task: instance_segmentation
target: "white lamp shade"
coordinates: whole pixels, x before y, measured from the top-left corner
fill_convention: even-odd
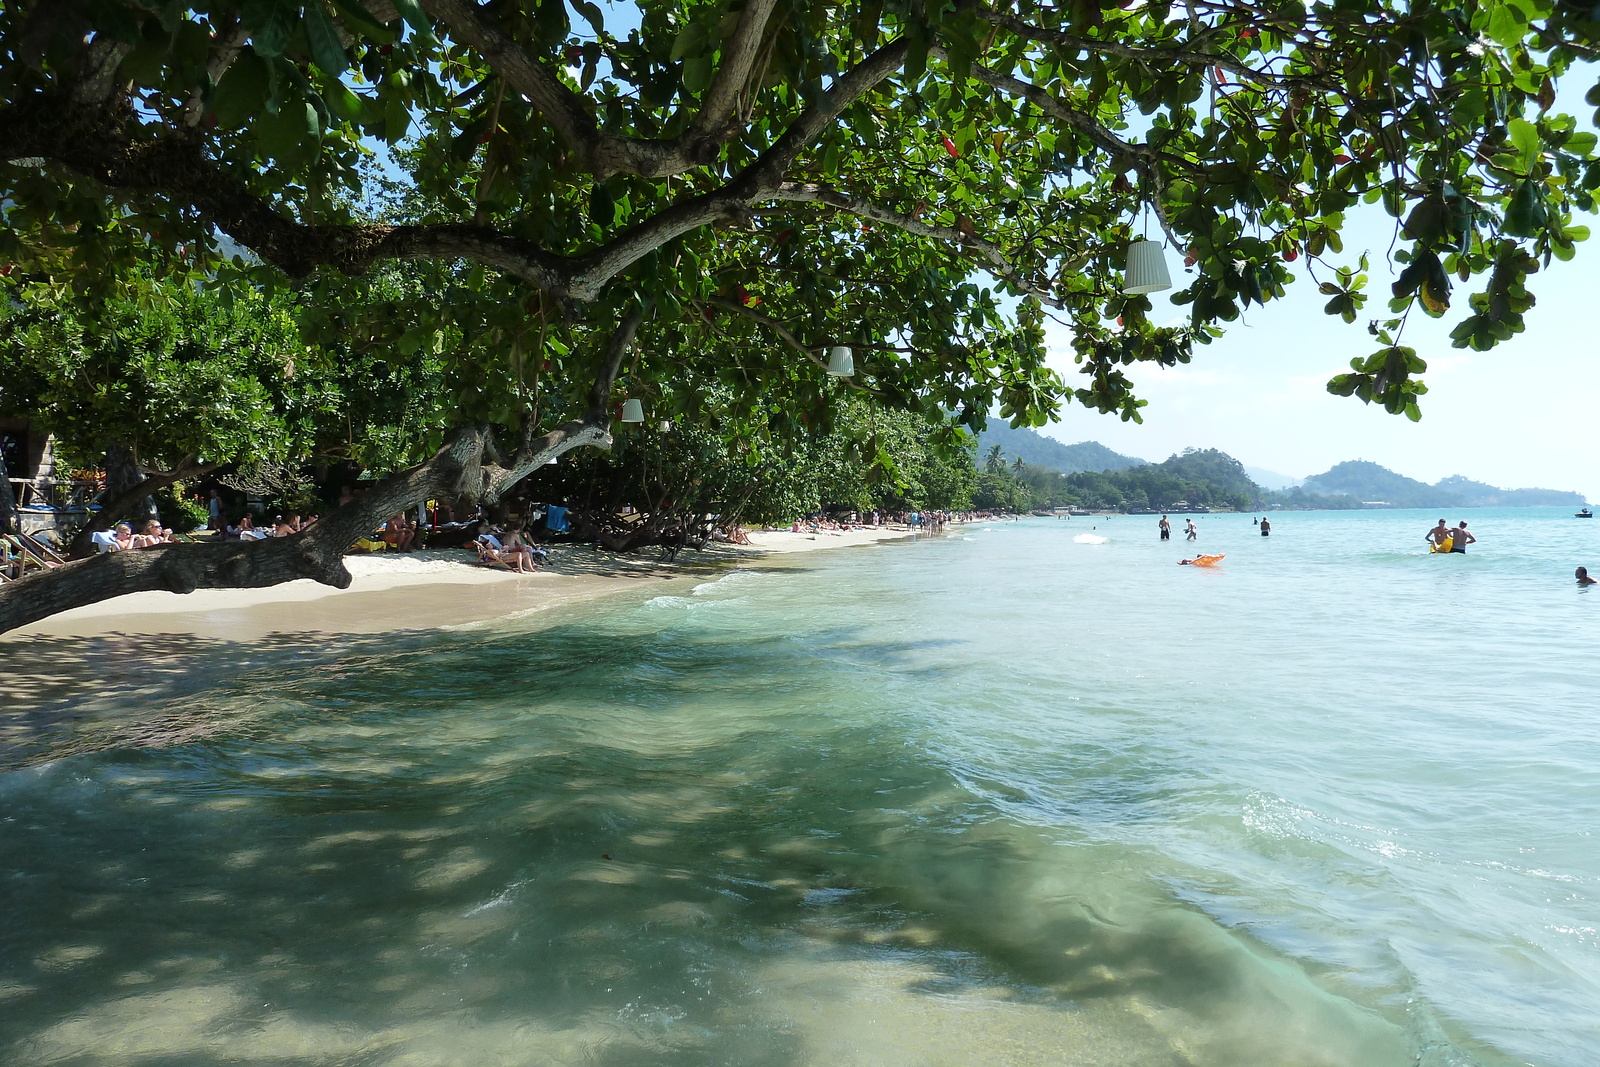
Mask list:
[[[662,420],[659,424],[659,430],[663,432],[667,432],[671,431],[673,425],[670,420]]]
[[[1165,260],[1163,248],[1158,242],[1139,240],[1129,245],[1124,290],[1126,294],[1144,294],[1173,288]]]
[[[640,423],[644,421],[644,414],[641,401],[636,398],[631,398],[624,401],[621,417],[621,421],[625,423]]]
[[[853,356],[850,348],[845,346],[835,346],[830,350],[827,371],[829,375],[840,377],[848,377],[853,376],[854,372]]]

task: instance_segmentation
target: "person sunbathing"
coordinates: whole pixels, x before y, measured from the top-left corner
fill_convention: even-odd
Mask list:
[[[536,550],[526,542],[519,531],[511,531],[506,537],[503,548],[499,553],[497,561],[502,563],[520,573],[530,573],[537,570],[540,561],[536,557]]]
[[[159,520],[151,519],[146,522],[141,533],[133,536],[131,547],[136,548],[150,547],[156,545],[174,542],[176,538],[170,529],[162,527]]]

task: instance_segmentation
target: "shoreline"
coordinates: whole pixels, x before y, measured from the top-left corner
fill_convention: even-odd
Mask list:
[[[249,642],[293,634],[376,634],[460,627],[514,617],[524,618],[594,601],[649,583],[694,577],[728,566],[799,553],[908,539],[917,535],[916,529],[896,525],[848,532],[793,533],[785,530],[750,532],[751,546],[716,544],[699,551],[685,550],[671,563],[649,555],[609,554],[585,545],[553,545],[548,565],[528,575],[479,565],[464,550],[442,549],[405,554],[356,555],[345,558],[354,580],[343,590],[305,579],[257,589],[205,589],[186,594],[156,591],[134,593],[63,612],[0,636],[0,648],[19,650],[40,639],[102,638],[139,635],[183,635],[221,641]]]

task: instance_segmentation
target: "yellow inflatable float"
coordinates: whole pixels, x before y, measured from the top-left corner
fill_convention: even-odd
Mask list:
[[[1430,553],[1450,553],[1453,548],[1454,537],[1446,537],[1430,545]]]

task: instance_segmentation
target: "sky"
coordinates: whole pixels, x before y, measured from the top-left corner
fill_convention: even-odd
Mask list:
[[[1324,314],[1315,284],[1301,272],[1283,300],[1250,309],[1210,346],[1198,346],[1192,363],[1169,369],[1141,365],[1129,371],[1139,396],[1149,401],[1142,426],[1076,406],[1041,432],[1068,443],[1093,439],[1119,452],[1158,462],[1186,447],[1219,448],[1244,464],[1299,478],[1319,473],[1344,460],[1365,459],[1427,483],[1457,473],[1504,488],[1535,487],[1574,490],[1600,501],[1600,450],[1596,446],[1600,399],[1600,225],[1571,262],[1556,262],[1528,279],[1538,304],[1525,314],[1526,331],[1486,353],[1452,348],[1448,332],[1464,316],[1465,296],[1483,288],[1482,279],[1456,287],[1450,312],[1437,321],[1413,311],[1402,340],[1428,362],[1420,423],[1326,391],[1326,380],[1381,346],[1365,329],[1368,318],[1387,317],[1388,290],[1395,273],[1386,260],[1392,221],[1377,208],[1371,216],[1353,221],[1346,235],[1346,256],[1353,261],[1364,245],[1372,257],[1370,300],[1354,325]],[[1070,382],[1077,375],[1067,328],[1051,325],[1051,365]],[[1156,323],[1186,317],[1186,311],[1154,293]],[[1168,251],[1168,264],[1178,288],[1187,284],[1179,255]]]
[[[1363,459],[1428,483],[1457,474],[1504,488],[1536,487],[1576,491],[1600,502],[1600,424],[1600,218],[1575,218],[1596,232],[1569,262],[1554,261],[1527,281],[1538,303],[1524,315],[1526,331],[1484,353],[1453,348],[1448,333],[1466,314],[1466,295],[1484,290],[1486,278],[1454,284],[1451,309],[1438,321],[1414,310],[1401,341],[1428,362],[1420,423],[1325,391],[1328,379],[1381,347],[1367,332],[1368,319],[1388,318],[1389,287],[1399,272],[1388,258],[1395,222],[1375,204],[1351,209],[1339,262],[1353,265],[1364,249],[1370,256],[1369,300],[1353,325],[1322,313],[1326,300],[1301,270],[1282,299],[1249,309],[1209,346],[1198,346],[1192,363],[1171,369],[1138,365],[1127,372],[1147,406],[1140,426],[1075,405],[1063,410],[1061,421],[1040,431],[1067,443],[1093,439],[1123,454],[1158,462],[1187,447],[1219,448],[1249,466],[1299,478],[1323,472],[1341,461]],[[1582,99],[1596,71],[1577,68],[1562,82],[1554,110],[1577,116],[1582,130],[1595,110]],[[1070,332],[1052,324],[1050,363],[1075,389]],[[1152,294],[1152,321],[1165,325],[1186,318],[1188,308],[1170,305],[1170,292]],[[1167,249],[1175,290],[1189,285],[1179,252]]]

